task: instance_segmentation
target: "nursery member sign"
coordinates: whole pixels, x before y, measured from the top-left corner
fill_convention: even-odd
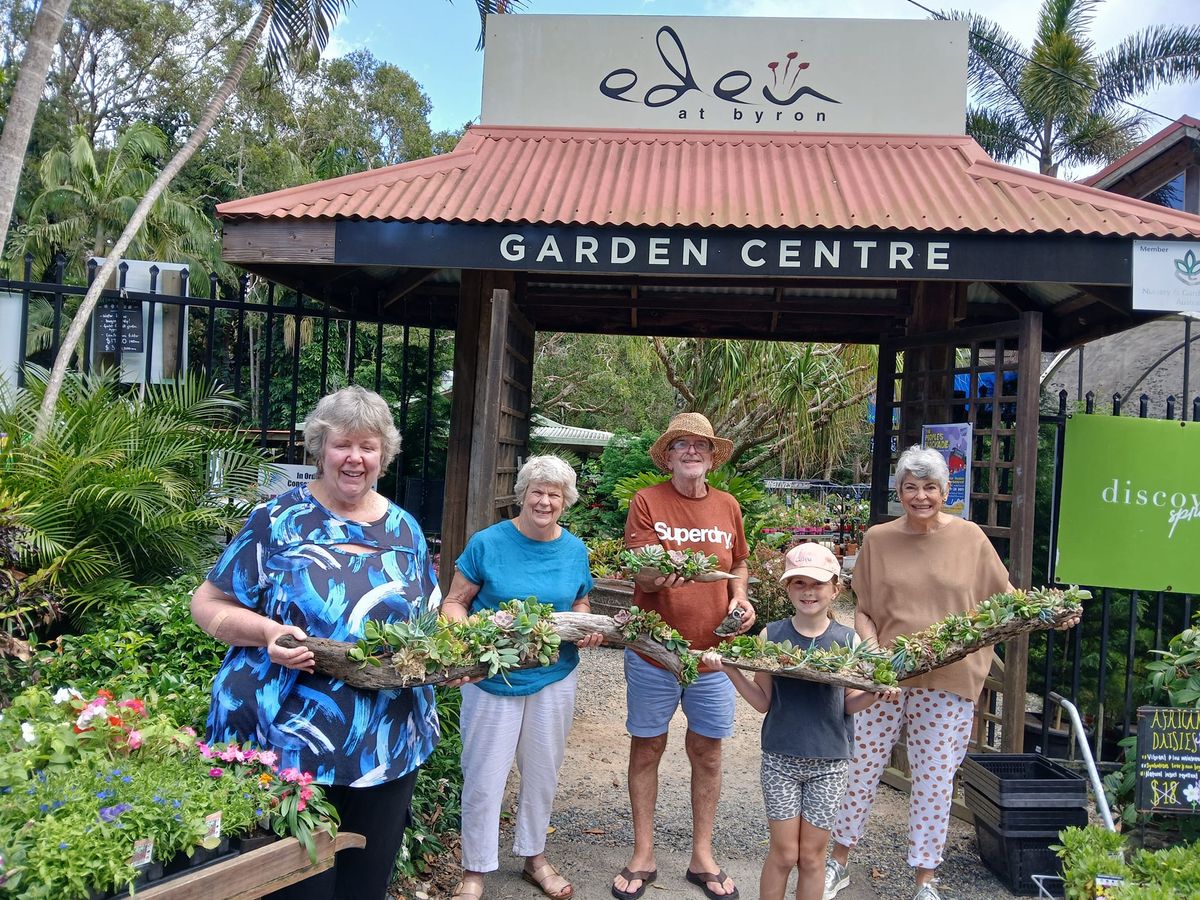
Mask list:
[[[1136,807],[1139,812],[1178,813],[1195,813],[1200,810],[1200,708],[1143,707],[1138,709]]]
[[[1131,589],[1194,594],[1200,587],[1200,471],[1200,427],[1199,423],[1096,415],[1075,415],[1067,422],[1062,482],[1062,495],[1054,576],[1056,582]]]

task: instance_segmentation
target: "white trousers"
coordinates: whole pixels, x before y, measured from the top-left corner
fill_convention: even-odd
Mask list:
[[[463,869],[488,873],[498,868],[499,822],[506,782],[515,759],[520,778],[513,854],[526,857],[543,853],[566,742],[573,716],[578,671],[572,671],[567,677],[527,696],[502,696],[490,694],[472,684],[463,685],[460,724],[462,743],[461,767],[463,772],[461,840]]]
[[[907,730],[907,754],[912,776],[908,830],[908,865],[932,870],[941,864],[951,809],[955,774],[966,754],[970,740],[975,704],[947,691],[918,688],[901,688],[899,701],[878,701],[855,716],[855,754],[849,766],[849,784],[833,829],[834,841],[851,848],[861,839],[881,776],[903,728]]]

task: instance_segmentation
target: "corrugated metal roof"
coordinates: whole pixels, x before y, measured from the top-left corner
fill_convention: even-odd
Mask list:
[[[221,204],[216,210],[221,218],[350,219],[474,223],[532,223],[578,225],[860,229],[1017,234],[1058,233],[1137,237],[1200,237],[1200,217],[994,163],[970,137],[615,131],[475,126],[450,154]]]
[[[601,430],[581,428],[562,424],[535,413],[531,417],[533,424],[531,436],[545,443],[571,446],[606,447],[613,437],[613,433]]]

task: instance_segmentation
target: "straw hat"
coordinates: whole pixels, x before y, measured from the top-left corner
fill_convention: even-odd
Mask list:
[[[733,451],[733,441],[715,435],[711,423],[704,415],[692,412],[678,414],[671,420],[666,431],[656,440],[649,450],[649,455],[662,471],[668,471],[667,457],[669,445],[677,438],[688,436],[708,438],[714,445],[713,461],[712,468],[717,468],[729,460]]]

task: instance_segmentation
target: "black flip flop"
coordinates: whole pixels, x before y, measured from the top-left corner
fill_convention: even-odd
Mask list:
[[[619,900],[638,900],[644,893],[647,887],[657,879],[657,870],[632,871],[626,866],[619,874],[628,883],[634,880],[640,880],[641,884],[636,890],[622,891],[613,883],[611,887],[612,895]]]
[[[697,873],[688,869],[685,876],[687,881],[700,887],[709,900],[737,900],[740,893],[735,885],[732,893],[718,894],[707,886],[710,881],[724,885],[728,880],[732,885],[732,880],[722,868],[716,873]]]

